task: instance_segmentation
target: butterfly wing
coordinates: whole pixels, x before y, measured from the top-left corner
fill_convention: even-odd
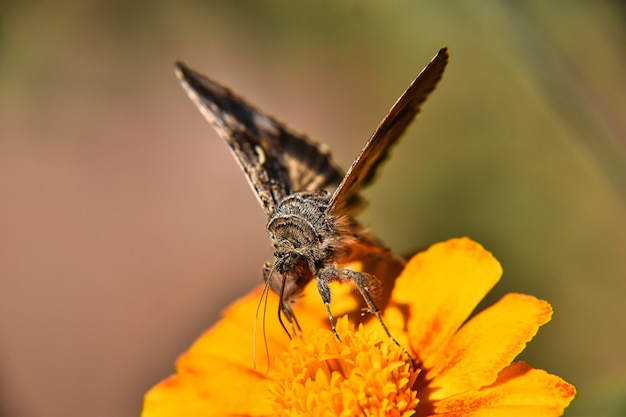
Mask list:
[[[314,191],[327,190],[332,193],[340,183],[343,177],[343,170],[334,163],[327,149],[304,136],[291,130],[287,126],[259,110],[225,87],[179,62],[175,66],[175,72],[187,94],[206,119],[211,123],[217,132],[228,144],[239,163],[265,212],[270,213],[282,198],[297,191]]]
[[[359,190],[372,181],[377,169],[386,157],[390,148],[402,134],[418,113],[421,105],[427,97],[434,89],[441,78],[448,61],[449,56],[446,48],[442,48],[395,103],[387,115],[379,125],[370,139],[352,165],[333,195],[327,210],[329,212],[352,210]]]

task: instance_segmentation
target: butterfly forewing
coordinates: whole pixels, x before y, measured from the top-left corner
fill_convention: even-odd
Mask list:
[[[369,184],[373,178],[380,163],[384,161],[390,148],[402,134],[418,113],[421,104],[434,89],[441,78],[448,61],[449,56],[446,48],[442,48],[426,67],[422,71],[403,94],[396,102],[378,127],[350,168],[343,180],[334,193],[327,211],[344,211],[351,208],[357,194],[362,187]]]
[[[175,67],[176,74],[188,95],[199,110],[228,144],[235,155],[265,212],[270,213],[283,198],[297,191],[315,191],[326,190],[333,193],[343,178],[343,170],[333,162],[327,149],[304,136],[291,130],[284,124],[251,105],[230,90],[209,78],[190,69],[180,62]]]

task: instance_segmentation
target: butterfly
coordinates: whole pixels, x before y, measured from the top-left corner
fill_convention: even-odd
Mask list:
[[[274,249],[273,259],[264,265],[263,274],[266,285],[279,296],[278,318],[289,336],[301,330],[291,306],[301,295],[306,285],[315,279],[335,336],[340,340],[330,307],[331,297],[329,283],[333,281],[352,281],[363,297],[369,312],[375,315],[390,339],[399,345],[387,328],[373,298],[379,285],[375,275],[342,267],[350,262],[373,258],[384,258],[403,264],[403,260],[390,252],[354,218],[364,205],[358,191],[372,182],[377,170],[394,144],[419,112],[421,105],[436,86],[441,78],[449,59],[447,48],[442,48],[399,98],[379,125],[361,152],[346,173],[333,161],[327,148],[292,130],[284,124],[253,106],[229,89],[179,62],[175,66],[175,73],[190,99],[229,146],[244,172],[259,202],[267,215],[267,232]],[[284,323],[283,315],[291,325],[291,332]]]

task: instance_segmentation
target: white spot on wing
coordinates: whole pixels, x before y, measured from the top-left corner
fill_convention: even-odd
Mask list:
[[[255,146],[255,151],[259,159],[258,162],[258,167],[260,167],[264,165],[266,161],[266,155],[263,149],[258,145]]]

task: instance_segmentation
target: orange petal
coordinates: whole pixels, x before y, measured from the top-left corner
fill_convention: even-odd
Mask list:
[[[392,301],[388,307],[390,311],[385,313],[394,316],[393,323],[398,322],[395,318],[399,312],[403,314],[408,313],[406,327],[410,341],[411,350],[415,352],[427,369],[433,367],[437,356],[455,332],[469,315],[478,303],[497,282],[502,274],[502,268],[496,259],[478,244],[467,238],[460,238],[433,245],[427,251],[420,253],[411,259],[398,279],[392,294]],[[398,329],[391,329],[393,334],[398,334]]]
[[[560,416],[576,394],[575,388],[560,378],[541,370],[534,369],[524,362],[519,362],[509,366],[502,371],[495,382],[491,386],[441,400],[427,406],[431,410],[419,410],[424,404],[418,405],[418,415],[425,415],[441,417],[471,417],[549,417]]]
[[[280,325],[275,315],[265,317],[265,326],[263,326],[262,305],[260,311],[255,335],[254,323],[261,294],[261,287],[234,302],[224,313],[221,320],[194,342],[189,351],[180,358],[177,364],[179,368],[190,362],[194,367],[197,363],[203,364],[217,359],[229,361],[244,367],[253,368],[253,340],[256,336],[256,355],[261,359],[265,355],[264,351],[263,328],[270,352],[286,350],[289,345],[289,338]],[[277,299],[271,298],[268,302],[268,311],[277,312]],[[273,293],[270,297],[275,297]]]
[[[254,291],[232,304],[223,314],[223,319],[195,343],[191,350],[233,361],[245,366],[252,366],[252,354],[253,338],[255,342],[257,365],[259,369],[265,369],[267,365],[264,361],[266,355],[265,342],[267,342],[267,348],[271,357],[289,348],[290,339],[280,323],[278,316],[278,296],[270,290],[266,295],[268,300],[261,300],[263,287],[261,286]],[[301,299],[294,306],[294,312],[299,323],[304,331],[320,327],[320,323],[328,324],[327,314],[318,293],[310,302],[315,308],[311,307]],[[291,331],[289,321],[282,315],[283,321],[286,327]],[[314,281],[311,286],[316,287]],[[256,317],[256,330],[254,327]]]
[[[232,304],[224,314],[224,318],[198,339],[186,353],[181,356],[177,362],[177,374],[170,377],[153,388],[146,395],[144,401],[143,417],[164,416],[249,415],[271,415],[266,378],[268,355],[264,351],[263,339],[259,338],[257,342],[257,369],[254,368],[252,354],[254,320],[261,293],[259,289]],[[277,321],[267,318],[266,334],[270,358],[287,349],[289,343],[289,339]],[[277,299],[271,301],[276,305]]]
[[[210,366],[204,366],[201,370],[187,367],[154,387],[145,395],[142,417],[176,417],[180,416],[191,417],[224,416],[255,416],[272,415],[270,404],[268,400],[268,390],[265,376],[257,371],[228,362],[219,362],[212,360]]]
[[[475,316],[460,329],[437,357],[435,365],[427,371],[426,379],[431,380],[427,386],[432,392],[429,399],[439,399],[490,385],[498,377],[498,373],[509,364],[525,347],[527,342],[536,334],[539,327],[550,320],[552,312],[551,306],[546,302],[531,296],[513,293],[505,296],[495,304]]]

